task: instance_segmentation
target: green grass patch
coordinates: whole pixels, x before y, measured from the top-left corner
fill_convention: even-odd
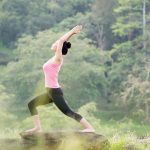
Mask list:
[[[116,131],[123,133],[126,133],[131,132],[135,134],[137,136],[143,136],[150,135],[150,127],[148,123],[144,123],[136,121],[131,118],[125,117],[124,113],[120,112],[110,111],[111,112],[107,111],[96,111],[98,112],[94,112],[94,116],[98,119],[99,119],[101,124],[100,123],[101,129],[106,129],[106,130],[108,129],[112,131],[107,134],[109,137],[109,133],[111,137]]]

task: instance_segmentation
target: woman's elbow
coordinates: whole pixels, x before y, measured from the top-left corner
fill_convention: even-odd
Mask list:
[[[66,41],[62,38],[61,37],[58,41],[60,42],[58,43],[64,43]]]

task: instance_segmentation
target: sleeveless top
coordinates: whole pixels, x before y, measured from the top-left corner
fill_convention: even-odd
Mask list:
[[[54,88],[59,88],[60,86],[58,82],[58,74],[60,70],[62,63],[60,64],[56,64],[52,62],[52,59],[49,59],[43,66],[43,70],[45,77],[45,87]]]

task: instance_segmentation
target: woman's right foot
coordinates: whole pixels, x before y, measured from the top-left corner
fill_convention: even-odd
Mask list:
[[[92,128],[87,128],[80,131],[83,132],[87,132],[85,133],[90,132],[94,133],[96,131]]]

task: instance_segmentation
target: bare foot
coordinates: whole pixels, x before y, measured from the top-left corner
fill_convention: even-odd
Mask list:
[[[96,131],[92,128],[87,128],[83,130],[80,131],[83,132],[94,132]]]
[[[29,129],[24,132],[25,133],[32,133],[30,134],[34,133],[37,133],[42,132],[42,129],[35,127],[36,128]]]

